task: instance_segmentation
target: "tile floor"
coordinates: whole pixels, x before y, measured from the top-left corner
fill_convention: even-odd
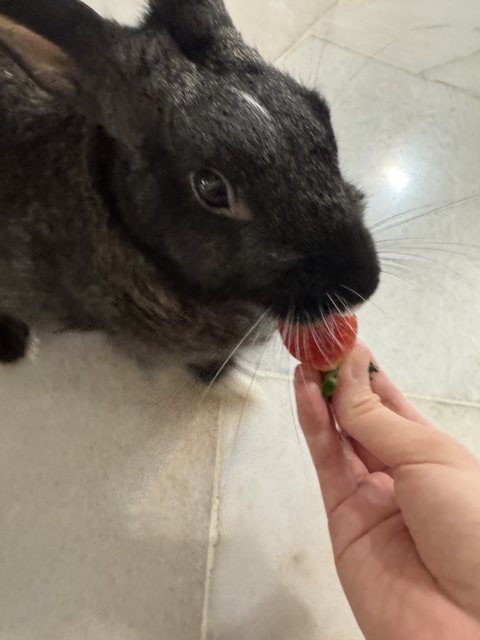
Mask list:
[[[244,368],[257,372],[247,401],[226,391],[201,402],[201,390],[181,372],[145,375],[96,337],[58,337],[45,340],[39,361],[0,372],[2,446],[0,450],[0,639],[13,640],[294,640],[357,640],[361,637],[336,580],[315,478],[291,411],[290,361],[278,345],[244,355]],[[479,316],[480,160],[480,9],[479,0],[461,0],[461,7],[448,0],[227,0],[247,39],[289,72],[322,89],[331,102],[345,172],[369,194],[369,219],[385,260],[385,277],[378,295],[362,312],[362,335],[378,354],[381,363],[429,416],[480,454],[480,340],[475,323]],[[89,0],[94,7],[121,20],[133,20],[143,9],[141,0]]]

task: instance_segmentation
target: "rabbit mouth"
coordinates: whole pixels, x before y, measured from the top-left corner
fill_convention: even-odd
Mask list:
[[[317,295],[313,292],[288,296],[278,296],[270,302],[269,307],[273,315],[280,321],[285,321],[302,324],[321,321],[333,315],[347,315],[355,314],[367,301],[375,291],[378,285],[378,280],[374,279],[369,288],[362,293],[358,292],[352,288],[342,287],[325,291]]]

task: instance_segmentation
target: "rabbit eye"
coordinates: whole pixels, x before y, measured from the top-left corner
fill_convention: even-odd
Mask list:
[[[231,207],[231,200],[233,200],[233,191],[224,178],[214,170],[204,169],[193,174],[192,179],[192,183],[194,191],[201,204],[209,209],[219,210],[223,213],[227,213]]]

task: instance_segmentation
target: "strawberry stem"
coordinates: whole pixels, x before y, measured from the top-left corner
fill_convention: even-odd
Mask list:
[[[338,370],[334,370],[324,374],[322,382],[322,388],[321,388],[324,399],[329,400],[332,398],[335,393],[336,389],[338,385]],[[379,373],[380,369],[372,361],[369,366],[369,373]]]
[[[334,370],[326,373],[323,378],[322,387],[322,394],[325,400],[329,400],[332,398],[336,390],[338,382],[338,371]]]

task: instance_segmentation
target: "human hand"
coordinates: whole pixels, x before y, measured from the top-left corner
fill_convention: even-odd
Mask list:
[[[296,376],[296,395],[300,420],[318,474],[329,522],[329,527],[338,574],[357,621],[368,640],[447,639],[480,640],[480,461],[454,439],[436,429],[398,391],[383,372],[369,376],[368,368],[373,356],[363,347],[359,345],[339,371],[339,383],[332,405],[327,404],[321,394],[318,373],[304,366],[298,368]],[[342,430],[341,436],[335,427],[335,417]]]

